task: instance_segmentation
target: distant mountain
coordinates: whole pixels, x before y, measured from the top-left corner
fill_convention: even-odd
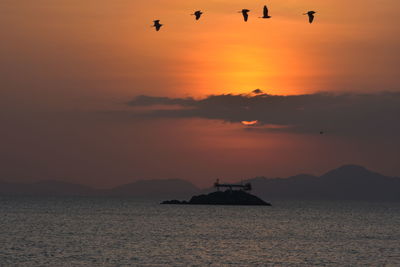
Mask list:
[[[191,183],[187,181],[179,179],[161,179],[157,180],[141,180],[131,183],[123,185],[113,188],[109,190],[104,190],[103,193],[104,195],[113,196],[123,196],[146,197],[156,198],[161,197],[188,197],[199,192],[199,189]]]
[[[368,170],[363,167],[355,165],[346,165],[328,172],[320,177],[305,174],[284,178],[276,178],[272,179],[264,178],[256,178],[248,180],[253,186],[253,193],[265,199],[312,199],[347,200],[377,200],[400,201],[400,178],[385,176]]]
[[[321,176],[317,176],[302,174],[286,178],[271,178],[259,177],[247,180],[246,182],[251,182],[253,189],[252,194],[256,195],[265,200],[281,199],[340,200],[359,200],[382,201],[400,201],[400,178],[393,177],[389,177],[368,170],[363,167],[354,165],[346,165],[332,170]],[[178,179],[169,179],[167,180],[142,180],[105,190],[96,190],[87,186],[59,181],[44,181],[32,183],[20,183],[0,182],[0,195],[30,195],[71,196],[75,195],[84,196],[90,195],[105,196],[119,196],[149,198],[158,198],[187,199],[194,195],[201,193],[205,194],[215,190],[212,188],[201,190],[189,182]]]
[[[199,192],[199,189],[189,182],[178,179],[167,179],[163,180],[141,180],[131,183],[104,190],[97,190],[87,186],[59,181],[52,180],[29,183],[20,183],[0,182],[0,195],[32,195],[55,196],[118,196],[148,198],[180,197],[184,198],[189,197]]]
[[[95,192],[95,190],[87,186],[76,184],[59,181],[51,180],[42,181],[31,183],[20,183],[0,182],[0,195],[32,195],[55,196],[74,196],[93,195]]]

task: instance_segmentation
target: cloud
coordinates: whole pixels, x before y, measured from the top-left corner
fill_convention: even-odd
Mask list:
[[[300,133],[315,133],[321,130],[327,133],[370,135],[378,134],[389,135],[400,135],[400,92],[385,92],[373,94],[358,94],[354,93],[342,94],[319,93],[304,95],[291,95],[287,96],[271,95],[259,92],[249,94],[242,94],[236,95],[232,94],[212,95],[202,99],[157,97],[147,96],[139,96],[128,102],[129,106],[136,107],[164,105],[177,105],[185,108],[163,109],[153,108],[140,116],[179,118],[195,118],[214,119],[232,123],[241,123],[245,121],[258,121],[254,127],[246,128],[250,130],[295,132]]]
[[[263,91],[260,89],[256,89],[251,92],[254,94],[263,94]]]
[[[178,98],[158,97],[149,96],[143,95],[141,95],[136,97],[132,100],[127,103],[128,105],[133,106],[145,106],[166,105],[173,105],[190,106],[194,105],[196,101],[192,98]]]

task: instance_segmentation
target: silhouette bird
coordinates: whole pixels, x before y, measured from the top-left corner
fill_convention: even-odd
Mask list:
[[[264,5],[263,12],[263,16],[259,18],[268,19],[272,17],[267,13],[269,13],[268,9],[266,5]]]
[[[203,13],[203,11],[202,13],[199,9],[198,11],[196,11],[192,14],[190,15],[194,15],[196,20],[199,20],[201,16]]]
[[[153,21],[154,25],[151,27],[155,27],[156,31],[159,31],[162,26],[164,25],[162,24],[160,24],[160,20],[155,20]]]
[[[250,10],[246,9],[243,9],[237,13],[242,13],[243,17],[245,22],[247,22],[249,14],[248,16],[248,12],[250,12]]]
[[[324,133],[324,131],[320,131],[320,135],[323,135]]]
[[[302,14],[304,15],[308,15],[309,19],[309,23],[311,24],[312,23],[314,19],[314,14],[317,12],[313,11],[307,11],[309,12]]]

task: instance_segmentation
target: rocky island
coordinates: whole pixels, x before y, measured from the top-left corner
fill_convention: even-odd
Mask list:
[[[225,184],[221,184],[217,181],[213,186],[217,187],[218,191],[207,194],[200,195],[194,196],[188,201],[182,201],[176,200],[164,201],[160,204],[170,204],[203,205],[244,205],[267,206],[271,206],[271,204],[264,201],[256,196],[246,192],[247,191],[251,190],[251,186],[249,183],[244,185]],[[218,190],[222,187],[228,187],[228,189],[224,191]],[[233,190],[233,188],[241,188],[238,190]]]

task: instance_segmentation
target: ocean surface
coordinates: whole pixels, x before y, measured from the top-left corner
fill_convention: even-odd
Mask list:
[[[272,207],[217,206],[179,206],[159,205],[157,201],[146,201],[133,199],[61,197],[56,198],[24,197],[0,197],[0,266],[264,266],[400,266],[400,203],[331,202],[274,201]]]

